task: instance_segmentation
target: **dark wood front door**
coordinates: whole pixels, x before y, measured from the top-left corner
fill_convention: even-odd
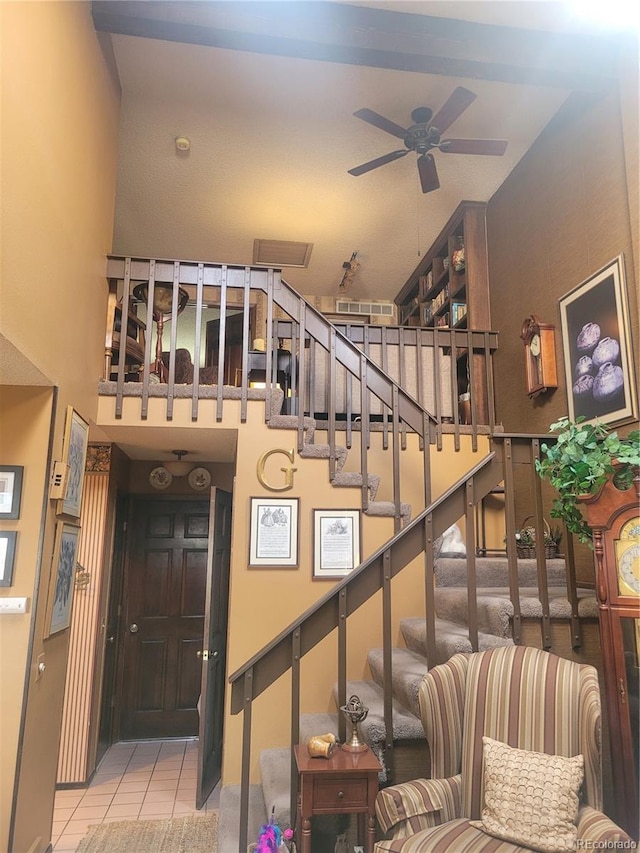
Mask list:
[[[196,807],[202,808],[221,776],[224,710],[226,651],[231,544],[231,517],[232,503],[231,494],[214,487],[211,492],[211,528],[209,544],[209,564],[206,597],[207,601],[204,630],[204,646],[202,652],[202,665],[198,765],[198,786],[196,796]]]
[[[184,737],[198,735],[198,702],[201,684],[201,663],[198,655],[203,643],[209,523],[209,500],[133,499],[129,527],[129,551],[124,588],[124,616],[122,685],[120,713],[120,739]]]

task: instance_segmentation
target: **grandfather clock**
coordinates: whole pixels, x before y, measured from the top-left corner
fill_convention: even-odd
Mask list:
[[[606,697],[609,723],[615,800],[618,813],[615,818],[637,841],[639,833],[639,779],[640,769],[639,746],[640,732],[639,693],[640,657],[640,474],[637,474],[632,488],[620,492],[610,480],[599,495],[586,501],[584,506],[589,524],[592,528],[596,563],[596,590],[598,599]]]

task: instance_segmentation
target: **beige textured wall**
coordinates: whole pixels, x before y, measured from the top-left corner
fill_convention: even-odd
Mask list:
[[[488,208],[488,237],[492,304],[492,327],[500,332],[499,349],[494,359],[497,418],[508,432],[548,432],[549,425],[567,411],[558,299],[619,254],[624,254],[635,357],[639,352],[638,327],[637,247],[632,235],[637,232],[637,202],[631,214],[629,200],[638,196],[637,152],[638,136],[630,131],[623,135],[620,100],[616,91],[605,98],[569,102],[547,128],[492,199]],[[525,393],[523,344],[519,336],[524,318],[533,313],[556,326],[556,351],[560,388],[531,401]],[[635,80],[635,100],[637,109],[638,88]]]
[[[103,258],[110,248],[114,203],[119,107],[119,91],[105,61],[93,26],[89,2],[0,3],[2,126],[1,130],[2,304],[0,332],[60,390],[53,436],[53,459],[60,459],[66,406],[72,405],[88,420],[94,420],[96,407],[95,382],[101,371],[106,293]],[[54,509],[44,497],[48,484],[46,465],[51,391],[30,391],[5,388],[1,419],[5,459],[5,432],[9,437],[13,464],[26,464],[30,494],[27,507],[46,507],[42,554],[37,551],[41,519],[32,515],[16,560],[16,589],[28,590],[33,608],[27,617],[10,621],[13,637],[11,669],[19,670],[17,678],[6,678],[3,659],[2,702],[13,709],[7,721],[3,712],[0,824],[0,850],[40,853],[49,845],[68,642],[68,631],[42,641],[55,523]],[[32,410],[34,421],[48,420],[35,438],[26,411],[18,405],[20,392],[37,397]],[[19,733],[22,737],[16,789],[14,839],[11,847],[8,840]],[[37,656],[44,653],[47,669],[38,682],[35,678]],[[23,724],[15,714],[16,702],[24,710]]]

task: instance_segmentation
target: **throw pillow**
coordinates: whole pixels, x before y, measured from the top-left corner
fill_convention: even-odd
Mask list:
[[[495,837],[546,853],[562,853],[576,850],[577,830],[576,823],[579,805],[579,792],[584,778],[584,757],[580,755],[570,758],[514,748],[485,736],[483,740],[483,772],[484,798],[481,821],[471,821],[472,825]]]

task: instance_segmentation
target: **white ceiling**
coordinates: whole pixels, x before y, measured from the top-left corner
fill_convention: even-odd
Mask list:
[[[254,238],[313,242],[314,246],[308,270],[285,270],[284,277],[304,295],[337,295],[343,264],[355,250],[361,263],[348,297],[393,299],[461,199],[488,201],[570,94],[569,89],[453,77],[269,55],[125,35],[112,36],[123,91],[121,141],[114,244],[115,253],[251,264]],[[367,106],[404,127],[411,125],[410,112],[419,105],[438,109],[458,85],[471,89],[478,98],[447,131],[446,136],[504,138],[510,143],[503,157],[435,153],[441,188],[425,195],[420,190],[414,153],[361,176],[349,176],[347,169],[402,147],[402,141],[352,116],[355,110]],[[406,2],[360,4],[483,21],[566,27],[564,4],[548,2],[505,2],[414,3]],[[187,153],[175,150],[174,139],[186,135],[192,146]]]
[[[113,252],[138,256],[251,264],[254,238],[313,242],[309,269],[284,269],[284,276],[301,294],[392,300],[462,199],[488,202],[572,92],[572,85],[512,83],[503,68],[519,70],[517,56],[485,54],[481,73],[473,75],[473,65],[463,61],[476,42],[430,33],[423,42],[412,35],[353,26],[345,31],[332,22],[318,34],[281,3],[96,2],[117,16],[122,9],[143,21],[132,29],[109,25],[123,95]],[[346,170],[402,147],[402,141],[352,116],[355,111],[366,106],[405,128],[411,124],[411,111],[421,105],[439,109],[458,85],[475,92],[477,99],[446,132],[447,137],[508,139],[504,157],[435,154],[441,188],[425,195],[420,190],[414,153],[361,176],[351,177]],[[577,32],[585,28],[569,15],[568,4],[549,0],[486,0],[442,2],[352,0],[351,5],[544,31]],[[173,429],[146,429],[143,448],[139,430],[120,429],[109,434],[132,458],[167,459],[172,448],[185,447],[193,460],[233,459],[235,436],[219,430],[186,430],[179,442]],[[307,46],[330,45],[390,49],[402,67],[406,52],[438,62],[441,55],[454,57],[453,65],[468,70],[467,77],[376,68],[376,63],[346,64],[305,58]],[[204,33],[223,40],[266,30],[265,45],[253,41],[254,52],[147,37],[148,20],[158,11],[173,23],[183,15],[209,15]],[[348,292],[339,293],[344,263],[356,250],[361,265]],[[268,53],[280,36],[302,44],[295,57]],[[581,72],[588,76],[593,65],[589,51],[584,65],[567,65],[580,89]],[[271,8],[284,7],[283,30],[268,31]],[[546,70],[547,36],[543,36],[541,55],[526,60]],[[191,141],[189,152],[177,151],[174,139],[183,136]],[[557,48],[552,68],[563,70],[565,53]],[[299,10],[327,4],[296,2],[290,8]]]

